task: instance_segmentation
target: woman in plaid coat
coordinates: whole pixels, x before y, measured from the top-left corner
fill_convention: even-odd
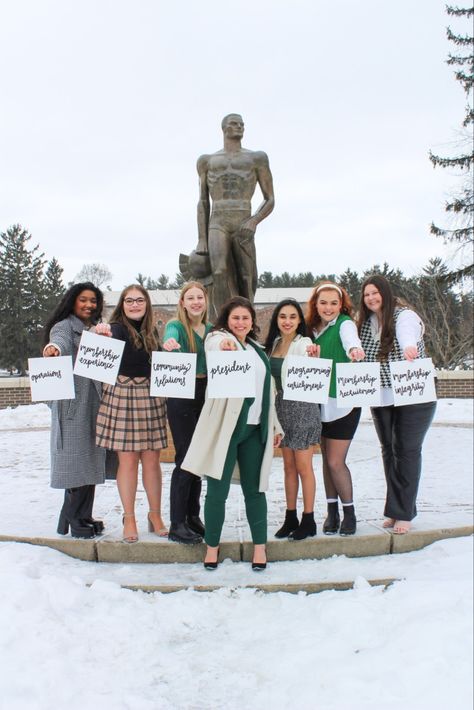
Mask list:
[[[166,418],[166,404],[164,399],[149,396],[152,351],[160,349],[158,334],[154,325],[151,302],[147,291],[140,284],[129,286],[122,291],[118,303],[111,316],[109,325],[99,324],[94,331],[99,334],[110,335],[125,342],[118,378],[115,385],[104,385],[102,397],[97,419],[96,442],[98,446],[118,452],[119,465],[117,475],[117,484],[123,507],[123,541],[130,543],[139,541],[135,515],[135,502],[138,478],[138,466],[141,461],[143,482],[149,504],[148,521],[148,530],[162,537],[169,535],[161,516],[162,477],[160,463],[160,450],[167,447]]]

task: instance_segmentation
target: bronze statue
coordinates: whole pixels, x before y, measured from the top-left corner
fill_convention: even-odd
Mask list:
[[[236,295],[244,296],[253,302],[257,285],[256,251],[254,238],[257,225],[272,212],[274,205],[273,183],[267,155],[261,151],[251,151],[241,147],[244,130],[243,118],[238,114],[228,114],[222,121],[224,148],[216,153],[200,156],[197,163],[200,185],[200,198],[198,204],[198,243],[195,251],[188,257],[180,255],[180,267],[185,276],[198,278],[210,287],[211,315],[215,314],[228,299]],[[258,182],[264,199],[253,216],[251,212],[251,200]]]

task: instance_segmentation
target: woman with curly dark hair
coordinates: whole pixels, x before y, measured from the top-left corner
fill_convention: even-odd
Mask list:
[[[367,361],[381,363],[381,406],[371,408],[372,416],[381,447],[387,487],[384,527],[392,529],[395,534],[405,534],[411,529],[411,522],[416,515],[416,500],[421,471],[421,454],[423,441],[434,416],[437,403],[429,402],[395,407],[391,382],[389,363],[393,361],[413,360],[419,357],[425,357],[425,348],[423,338],[424,326],[419,316],[400,299],[395,297],[387,279],[381,275],[375,274],[366,279],[362,287],[358,326]]]
[[[101,384],[90,379],[74,375],[75,398],[71,400],[59,400],[51,402],[51,487],[65,489],[64,500],[58,523],[58,533],[65,535],[70,529],[73,537],[92,538],[104,529],[103,522],[93,519],[92,510],[96,485],[105,481],[105,452],[95,445],[95,423],[100,400]],[[103,304],[103,293],[91,282],[74,284],[67,291],[45,325],[43,357],[70,356],[75,360],[83,331],[96,324],[101,319]]]
[[[323,526],[323,533],[329,534],[353,535],[356,531],[356,519],[353,501],[353,491],[351,474],[346,462],[348,451],[358,425],[361,413],[360,408],[337,408],[336,389],[336,364],[362,360],[364,355],[355,324],[352,319],[352,303],[345,289],[338,285],[330,282],[322,282],[314,290],[308,303],[308,313],[306,321],[314,336],[314,342],[320,346],[320,357],[331,359],[333,363],[331,376],[328,403],[321,405],[322,430],[321,435],[321,446],[323,461],[323,473],[328,509],[328,514]],[[338,508],[338,498],[343,506],[343,519],[341,523]]]

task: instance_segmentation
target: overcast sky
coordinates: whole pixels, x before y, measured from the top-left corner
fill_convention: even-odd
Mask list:
[[[258,271],[340,273],[348,267],[360,271],[384,260],[410,274],[419,271],[431,256],[448,254],[440,241],[428,233],[431,220],[445,225],[444,201],[458,180],[430,163],[427,151],[452,154],[464,114],[465,96],[445,61],[452,47],[446,38],[446,25],[467,33],[466,26],[446,16],[444,0],[241,0],[235,4],[221,0],[181,1],[141,0],[0,0],[0,231],[18,222],[28,229],[49,260],[54,255],[65,269],[65,280],[72,280],[84,263],[104,262],[113,273],[112,288],[119,289],[142,273],[156,278],[160,273],[176,274],[179,252],[188,253],[196,246],[197,156],[222,148],[221,118],[230,111],[242,113],[246,126],[243,146],[268,152],[277,201],[274,212],[258,227],[257,236]],[[257,190],[255,206],[262,200]]]

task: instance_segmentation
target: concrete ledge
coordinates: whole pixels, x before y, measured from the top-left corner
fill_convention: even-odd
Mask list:
[[[421,549],[439,540],[472,535],[474,531],[474,526],[465,526],[456,528],[444,528],[432,530],[415,530],[403,535],[398,535],[390,532],[391,540],[391,553],[395,554],[414,551]]]
[[[344,555],[348,557],[366,557],[415,551],[423,548],[438,540],[473,535],[474,525],[453,528],[442,528],[430,530],[414,530],[404,535],[396,535],[390,532],[382,531],[372,534],[358,534],[349,537],[331,536],[322,536],[301,541],[269,540],[267,544],[268,561],[288,561],[302,559],[322,559],[338,555]],[[157,542],[140,541],[132,544],[102,537],[91,540],[67,538],[26,537],[9,535],[0,535],[0,542],[18,542],[48,547],[54,549],[81,560],[114,563],[201,563],[204,557],[205,544],[185,545],[165,541]],[[219,560],[228,558],[235,562],[251,562],[252,542],[223,541],[220,546]]]
[[[131,544],[104,539],[96,543],[98,562],[123,563],[200,563],[204,560],[205,547],[203,543],[195,545],[189,545],[170,542],[139,542]],[[234,561],[241,561],[240,542],[223,542],[220,546],[219,560],[228,558]]]
[[[273,593],[282,592],[296,594],[303,592],[310,594],[319,593],[325,591],[346,591],[354,588],[354,581],[329,582],[290,584],[268,584],[242,585],[232,589],[254,589],[266,593]],[[221,589],[223,585],[192,585],[188,586],[182,585],[120,585],[124,588],[133,591],[142,591],[146,593],[171,593],[190,589],[199,592],[212,592]],[[391,577],[389,578],[376,579],[366,580],[372,586],[382,586],[386,588],[400,579]]]
[[[97,546],[95,540],[86,540],[70,538],[66,538],[62,539],[58,538],[30,537],[20,537],[16,536],[0,535],[0,542],[10,541],[11,542],[17,542],[47,547],[57,550],[74,558],[86,561],[98,561],[96,550]]]
[[[282,540],[284,541],[271,540],[267,542],[267,556],[269,561],[282,561],[304,559],[322,559],[337,555],[345,555],[349,557],[361,557],[390,554],[390,537],[384,533],[368,535],[357,535],[348,537],[338,536],[324,536],[297,541]],[[252,560],[253,546],[251,542],[243,542],[243,560],[248,561]]]

